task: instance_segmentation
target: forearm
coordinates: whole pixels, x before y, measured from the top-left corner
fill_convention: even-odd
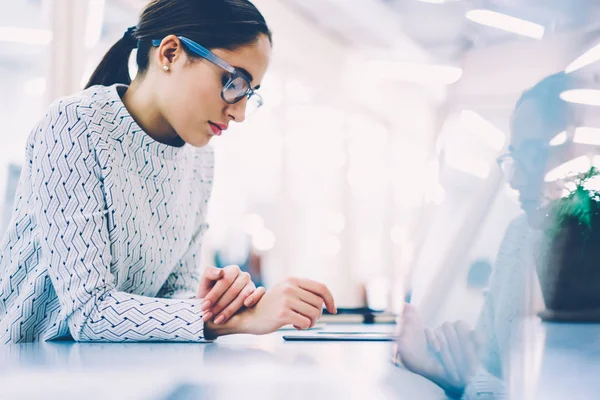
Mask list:
[[[90,296],[69,318],[69,326],[73,338],[78,341],[108,341],[112,342],[127,341],[192,341],[201,342],[205,340],[204,327],[199,300],[179,300],[161,299],[135,295],[127,293],[110,290],[99,296]]]

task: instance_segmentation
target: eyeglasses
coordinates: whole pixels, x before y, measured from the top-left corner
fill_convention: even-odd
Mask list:
[[[225,82],[221,92],[221,96],[224,101],[229,104],[233,104],[237,103],[243,99],[247,98],[246,110],[245,114],[247,118],[263,105],[263,98],[251,86],[251,81],[247,74],[242,71],[235,68],[206,48],[195,42],[183,36],[178,36],[181,42],[191,51],[195,54],[211,62],[231,74],[226,82]],[[152,46],[157,47],[161,45],[161,40],[151,40]]]
[[[512,179],[517,168],[517,165],[519,167],[528,174],[534,175],[543,174],[546,167],[548,153],[548,149],[545,147],[527,143],[518,150],[511,149],[508,153],[502,155],[496,160],[504,175],[508,180]]]

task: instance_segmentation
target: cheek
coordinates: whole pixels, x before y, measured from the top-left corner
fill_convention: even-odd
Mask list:
[[[169,103],[167,106],[173,125],[181,127],[197,125],[218,117],[220,97],[220,87],[216,88],[214,82],[205,78],[200,78],[190,73],[181,73],[170,82],[169,89]]]

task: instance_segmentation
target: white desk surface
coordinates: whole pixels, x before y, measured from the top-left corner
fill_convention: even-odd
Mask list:
[[[54,342],[0,346],[0,399],[128,399],[170,399],[245,399],[355,399],[368,400],[391,399],[445,399],[443,391],[427,380],[392,364],[392,343],[386,342],[285,342],[281,336],[291,332],[279,332],[265,336],[236,335],[220,338],[212,344],[176,343],[90,343]],[[378,332],[394,330],[392,325],[327,325],[326,331],[367,331]]]
[[[534,391],[536,399],[553,400],[565,400],[569,399],[584,400],[595,400],[600,399],[600,324],[575,324],[543,323],[535,340],[538,344],[543,343],[540,362],[538,382]]]
[[[176,343],[90,343],[56,342],[0,346],[0,399],[148,399],[165,400],[194,399],[311,399],[355,399],[368,400],[391,399],[445,399],[443,391],[434,384],[391,363],[392,344],[384,342],[284,342],[281,336],[291,332],[278,332],[267,336],[236,335],[222,338],[210,344]],[[540,350],[539,372],[533,398],[547,400],[590,400],[600,398],[600,324],[544,324],[539,325],[535,340]],[[393,330],[391,325],[330,325],[325,326],[328,331],[363,331],[380,332]]]

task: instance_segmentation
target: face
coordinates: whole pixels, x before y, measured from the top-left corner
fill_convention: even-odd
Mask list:
[[[508,177],[510,186],[519,192],[519,200],[522,208],[528,216],[530,222],[537,220],[542,216],[544,203],[562,196],[564,186],[563,182],[545,182],[545,177],[548,172],[570,159],[570,152],[566,145],[553,147],[548,145],[550,139],[543,122],[543,114],[536,103],[531,101],[525,101],[516,111],[511,122],[511,137],[510,150],[515,160],[512,176]]]
[[[245,98],[234,104],[229,104],[222,99],[221,90],[231,74],[206,59],[198,58],[190,59],[183,50],[181,43],[175,36],[169,36],[163,40],[160,47],[154,50],[157,54],[150,58],[154,61],[152,67],[159,76],[156,80],[156,100],[166,122],[172,129],[172,136],[177,136],[184,142],[199,147],[206,145],[214,135],[219,135],[226,130],[230,122],[243,122],[245,118],[245,110],[248,99]],[[271,44],[266,35],[261,35],[255,43],[237,49],[233,51],[214,49],[213,53],[237,69],[246,70],[251,77],[251,84],[253,88],[259,87],[267,70],[271,56]],[[163,70],[164,65],[170,66],[168,71]]]

